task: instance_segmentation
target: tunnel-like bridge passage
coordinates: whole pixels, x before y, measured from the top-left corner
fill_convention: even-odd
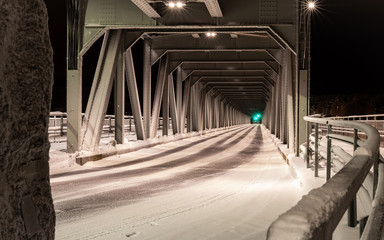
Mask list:
[[[167,136],[170,117],[173,134],[211,129],[249,123],[254,114],[262,112],[264,125],[294,152],[298,153],[299,145],[305,141],[306,127],[302,117],[308,114],[309,64],[310,48],[309,44],[310,12],[305,1],[287,0],[248,0],[244,1],[210,0],[182,1],[183,9],[170,8],[170,2],[158,0],[101,0],[68,1],[68,49],[67,94],[68,138],[67,151],[96,150],[100,140],[103,120],[113,94],[116,140],[118,144],[124,144],[123,131],[124,115],[132,113],[135,121],[135,129],[138,141],[156,137],[160,115],[165,119],[163,133]],[[91,87],[82,88],[84,76],[92,74],[86,66],[91,58],[90,49],[95,47],[97,41],[100,45]]]
[[[131,234],[138,235],[139,239],[181,239],[199,239],[203,238],[226,239],[264,239],[269,225],[277,216],[295,204],[301,197],[301,189],[290,173],[289,169],[263,125],[245,125],[224,131],[218,131],[197,137],[193,137],[122,155],[110,157],[98,162],[86,164],[81,170],[51,175],[51,182],[57,215],[56,239],[67,239],[80,238],[111,239],[125,238]]]

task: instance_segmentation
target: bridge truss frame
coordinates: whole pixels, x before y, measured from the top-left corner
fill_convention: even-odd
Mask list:
[[[263,123],[294,152],[298,153],[299,145],[305,141],[306,127],[302,117],[309,114],[309,33],[304,30],[309,28],[309,22],[305,20],[304,1],[293,0],[247,1],[250,7],[258,10],[258,17],[254,21],[253,12],[242,15],[234,13],[229,9],[236,7],[226,1],[206,1],[195,1],[188,10],[198,15],[201,22],[197,25],[192,18],[181,21],[163,9],[158,1],[90,0],[67,0],[68,24],[67,91],[67,111],[68,117],[67,152],[97,149],[102,129],[102,121],[105,116],[113,85],[114,86],[116,126],[115,137],[117,143],[124,143],[123,131],[125,84],[127,84],[131,107],[135,121],[137,138],[141,140],[155,137],[160,114],[167,120],[170,115],[174,134],[186,131],[201,131],[205,129],[225,127],[240,124],[249,123],[253,112],[263,112]],[[86,106],[85,117],[82,119],[82,92],[83,58],[90,48],[99,38],[103,39],[92,87]],[[139,41],[143,41],[143,79],[136,78],[132,48]],[[203,35],[208,31],[214,31],[221,37],[219,42],[210,41]],[[143,98],[140,102],[137,84],[138,80],[143,82]],[[155,64],[159,65],[157,78],[151,76],[151,70]],[[169,123],[164,122],[163,135],[167,135]],[[203,11],[204,7],[208,9],[209,15]],[[150,93],[155,85],[154,96]]]

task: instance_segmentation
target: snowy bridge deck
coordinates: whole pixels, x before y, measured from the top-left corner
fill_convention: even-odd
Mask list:
[[[224,131],[219,131],[201,136],[159,145],[123,155],[113,156],[97,162],[90,162],[80,168],[75,168],[70,171],[60,172],[52,169],[51,182],[57,217],[56,239],[125,239],[131,237],[138,239],[181,239],[218,239],[265,239],[267,228],[277,216],[289,209],[300,199],[303,193],[296,180],[291,176],[289,168],[277,150],[270,136],[262,125],[244,125]]]

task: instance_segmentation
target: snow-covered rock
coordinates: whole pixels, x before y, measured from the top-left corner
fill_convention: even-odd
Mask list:
[[[49,155],[49,144],[47,130],[50,106],[53,74],[52,49],[50,43],[48,28],[48,20],[47,11],[43,0],[26,1],[28,0],[10,1],[1,0],[0,6],[0,142],[0,239],[54,239],[55,214],[53,206],[49,181],[49,169],[48,165]]]

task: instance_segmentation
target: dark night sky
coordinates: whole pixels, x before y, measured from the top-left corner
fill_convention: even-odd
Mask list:
[[[350,93],[380,93],[384,95],[384,77],[381,70],[384,66],[384,1],[380,0],[319,0],[320,9],[318,13],[314,15],[312,23],[312,45],[311,90],[312,94],[324,94],[331,93],[335,94]]]
[[[315,95],[324,94],[369,93],[384,94],[384,43],[384,0],[318,0],[319,11],[312,18],[312,50],[311,73],[311,94]],[[66,63],[66,24],[65,1],[59,1],[45,0],[49,13],[49,20],[51,39],[54,52],[55,69],[52,110],[65,111]]]

